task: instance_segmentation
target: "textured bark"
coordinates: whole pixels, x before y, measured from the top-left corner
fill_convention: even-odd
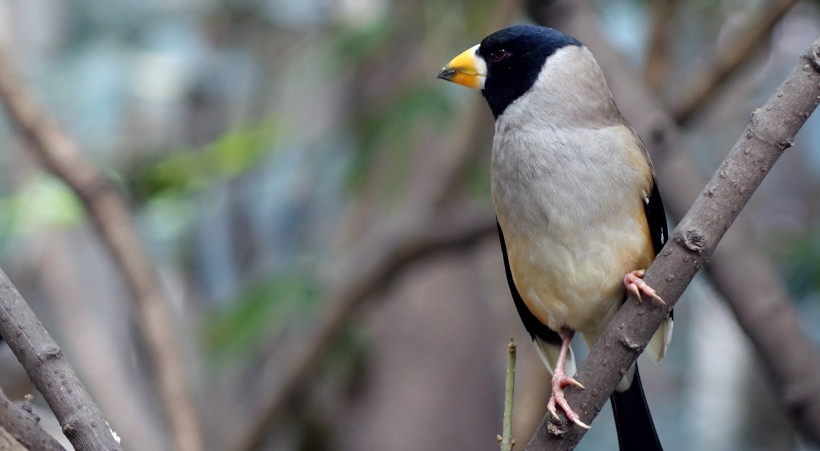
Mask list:
[[[639,303],[632,295],[613,320],[580,368],[576,378],[586,386],[586,390],[569,390],[567,399],[580,415],[582,421],[589,423],[599,412],[625,371],[636,359],[696,273],[708,260],[717,244],[783,151],[792,145],[794,136],[820,101],[820,38],[817,38],[801,57],[797,65],[765,105],[754,112],[748,126],[687,214],[672,233],[669,241],[647,272],[645,280],[667,301],[666,307],[652,302]],[[546,417],[526,449],[572,449],[586,432],[580,428],[554,424]],[[820,418],[820,404],[801,403],[801,408],[816,410],[806,414],[813,422]]]
[[[8,398],[2,390],[0,390],[0,426],[12,436],[17,441],[31,451],[55,451],[64,449],[56,439],[43,430],[39,423],[39,417],[30,411],[16,404]],[[0,449],[6,449],[1,444]]]
[[[3,337],[51,408],[61,425],[63,432],[77,450],[121,450],[120,446],[114,438],[107,422],[57,345],[42,325],[21,295],[2,270],[0,270],[0,333]]]

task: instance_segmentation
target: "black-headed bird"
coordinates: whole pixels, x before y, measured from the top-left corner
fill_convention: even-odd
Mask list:
[[[517,25],[493,33],[449,62],[437,77],[481,91],[496,119],[491,161],[491,188],[508,282],[518,312],[552,378],[552,392],[547,409],[557,418],[556,406],[560,407],[574,424],[588,429],[564,398],[564,389],[570,386],[584,387],[574,379],[575,363],[569,341],[577,331],[591,347],[625,300],[627,290],[663,302],[641,278],[668,237],[668,228],[652,165],[643,143],[618,110],[602,72],[590,51],[575,38],[550,28],[528,25]],[[636,365],[631,366],[611,397],[621,450],[649,450],[661,448],[643,392]],[[645,351],[658,362],[664,357],[672,330],[672,315],[654,335]]]

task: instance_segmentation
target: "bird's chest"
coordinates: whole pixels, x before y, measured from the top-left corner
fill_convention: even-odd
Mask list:
[[[530,310],[544,323],[556,331],[565,326],[575,330],[596,329],[605,325],[618,309],[623,295],[622,277],[630,270],[647,267],[652,258],[651,245],[641,195],[646,183],[639,170],[633,170],[632,164],[618,148],[618,139],[605,140],[601,137],[562,135],[545,136],[543,132],[535,136],[524,133],[495,136],[491,171],[493,198],[499,222],[504,232],[511,270],[518,290]]]

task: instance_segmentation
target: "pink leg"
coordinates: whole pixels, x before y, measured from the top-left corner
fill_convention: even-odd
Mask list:
[[[657,295],[655,290],[646,283],[643,279],[646,271],[644,270],[635,270],[626,274],[624,278],[624,284],[627,290],[633,293],[637,296],[638,300],[642,302],[641,291],[660,303],[665,305],[666,303],[661,297]]]
[[[572,410],[564,396],[563,389],[569,385],[573,385],[583,389],[584,387],[581,383],[566,374],[565,367],[571,336],[567,334],[563,334],[563,339],[557,363],[552,378],[552,394],[548,403],[548,409],[554,418],[558,418],[556,408],[556,404],[561,407],[570,421],[586,429],[591,427],[579,420],[579,415]]]

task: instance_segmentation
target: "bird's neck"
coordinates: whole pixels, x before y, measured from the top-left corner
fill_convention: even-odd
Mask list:
[[[562,128],[599,128],[622,124],[623,120],[616,106],[601,70],[587,49],[583,47],[571,47],[556,53],[542,70],[532,88],[510,105],[497,120],[504,120],[521,124],[552,126]]]

